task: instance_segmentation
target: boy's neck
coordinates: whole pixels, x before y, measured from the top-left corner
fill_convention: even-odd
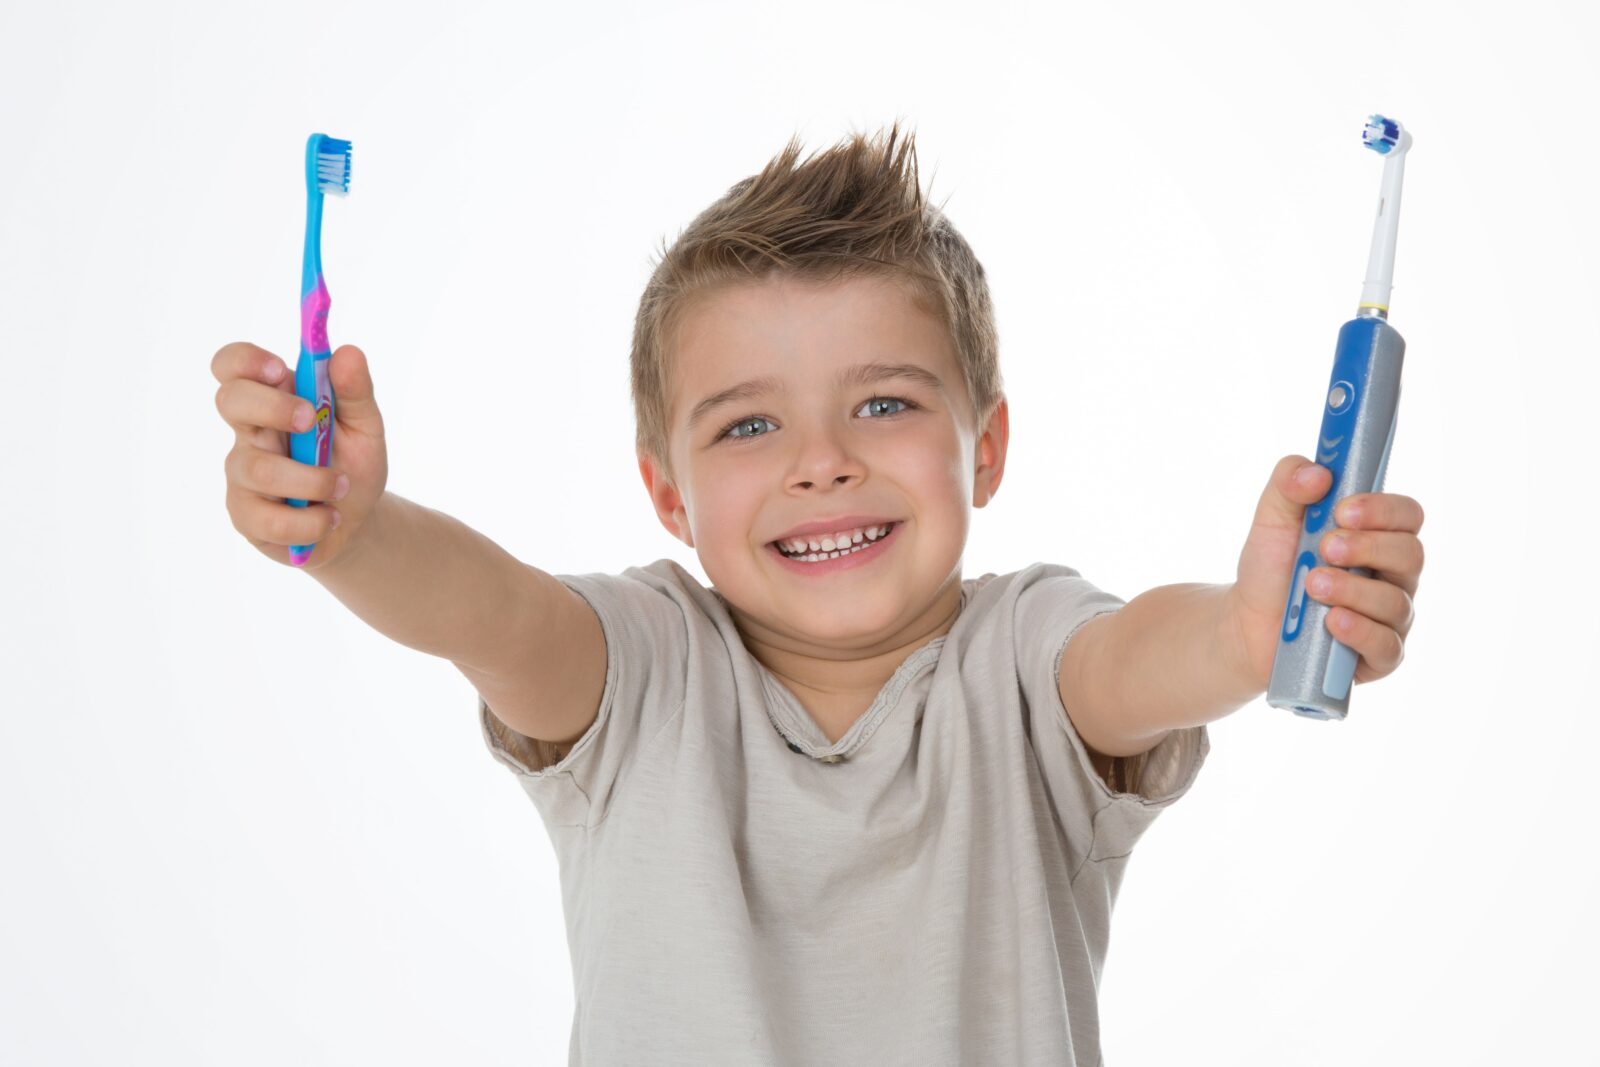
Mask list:
[[[858,651],[816,649],[755,623],[723,598],[748,651],[791,690],[815,716],[820,706],[833,715],[842,709],[854,707],[857,715],[867,709],[904,660],[931,640],[949,633],[961,610],[962,583],[958,572],[916,619],[877,647]]]

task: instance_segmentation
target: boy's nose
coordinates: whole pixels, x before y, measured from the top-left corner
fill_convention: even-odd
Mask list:
[[[794,461],[789,481],[792,487],[809,490],[819,486],[832,486],[864,478],[865,466],[841,438],[829,428],[816,428],[811,432],[805,433]]]
[[[845,483],[859,476],[851,474],[842,474],[834,476],[834,483]],[[811,481],[801,481],[795,484],[799,487],[805,489],[811,489],[814,483]]]

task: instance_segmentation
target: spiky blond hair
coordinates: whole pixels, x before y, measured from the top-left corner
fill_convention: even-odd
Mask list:
[[[972,250],[939,208],[925,202],[918,176],[913,133],[903,135],[897,120],[887,132],[868,139],[858,133],[801,162],[798,135],[758,173],[733,185],[726,194],[698,215],[669,248],[665,241],[640,301],[634,328],[630,364],[638,452],[651,455],[668,471],[670,345],[683,314],[697,298],[734,284],[755,282],[776,273],[802,280],[825,282],[861,275],[886,276],[904,282],[915,301],[944,321],[952,341],[980,431],[1003,395],[993,310],[984,270]]]

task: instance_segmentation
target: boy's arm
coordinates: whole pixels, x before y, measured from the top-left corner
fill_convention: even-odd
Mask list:
[[[1307,508],[1328,494],[1333,473],[1299,455],[1280,458],[1260,500],[1237,568],[1238,582],[1225,585],[1183,584],[1153,588],[1115,611],[1086,622],[1063,653],[1058,688],[1081,737],[1104,754],[1123,755],[1149,751],[1171,731],[1217,720],[1262,695],[1269,684],[1289,587],[1285,561],[1297,558]],[[1336,581],[1328,593],[1307,592],[1338,607],[1327,623],[1342,630],[1341,641],[1360,656],[1355,681],[1368,681],[1390,674],[1400,662],[1414,617],[1412,600],[1424,561],[1418,533],[1424,516],[1417,500],[1395,494],[1363,493],[1346,497],[1339,505],[1338,527],[1319,540],[1319,554],[1339,565],[1317,569]],[[1345,566],[1372,568],[1373,579],[1339,571]]]
[[[1227,585],[1186,584],[1157,587],[1142,594],[1115,611],[1097,616],[1081,626],[1062,655],[1058,683],[1061,699],[1083,741],[1108,764],[1110,756],[1133,756],[1153,748],[1172,730],[1206,723],[1226,716],[1263,693],[1235,662],[1228,636]]]
[[[603,690],[607,651],[599,621],[586,601],[549,574],[518,561],[493,541],[449,516],[386,491],[354,540],[327,564],[302,568],[359,617],[397,642],[449,660],[469,679],[502,722],[524,736],[556,742],[577,740],[595,720]]]

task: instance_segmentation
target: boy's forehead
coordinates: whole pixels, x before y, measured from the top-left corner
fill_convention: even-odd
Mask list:
[[[667,367],[671,425],[685,431],[707,413],[716,397],[751,399],[760,392],[784,392],[789,381],[849,385],[872,380],[871,374],[895,367],[908,380],[921,371],[928,387],[954,393],[962,381],[950,338],[941,321],[918,303],[902,285],[888,278],[868,277],[829,283],[788,280],[736,285],[696,297],[681,315]]]

